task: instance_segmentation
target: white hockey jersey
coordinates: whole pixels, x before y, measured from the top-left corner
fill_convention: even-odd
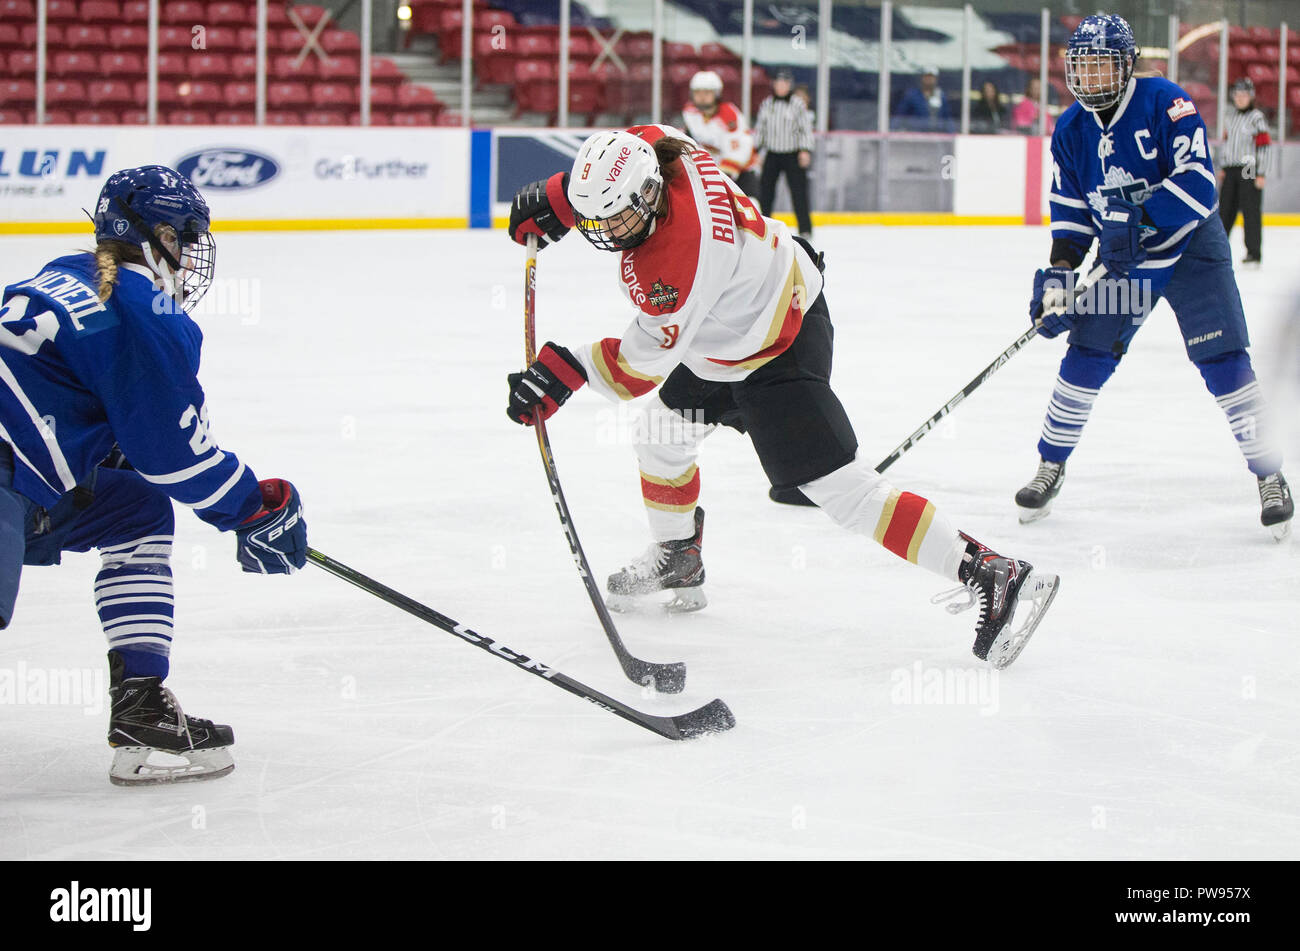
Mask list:
[[[717,110],[708,118],[691,102],[683,107],[682,115],[686,130],[694,140],[704,147],[716,161],[723,172],[733,178],[745,171],[755,168],[758,164],[758,157],[754,147],[753,134],[745,118],[734,104],[729,102],[719,102]]]
[[[575,351],[593,388],[610,398],[631,399],[652,391],[681,363],[705,380],[736,382],[786,350],[799,332],[805,311],[822,291],[822,275],[783,222],[761,216],[752,201],[738,190],[703,148],[681,158],[675,175],[666,185],[668,213],[642,245],[621,253],[618,271],[623,292],[640,312],[621,338],[607,338]],[[668,126],[648,125],[627,130],[652,144],[664,135],[677,133]]]

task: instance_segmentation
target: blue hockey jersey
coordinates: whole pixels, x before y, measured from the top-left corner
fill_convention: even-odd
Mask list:
[[[202,334],[195,322],[155,291],[153,274],[141,265],[121,264],[117,285],[106,304],[98,301],[94,255],[81,252],[54,260],[33,278],[5,287],[0,312],[0,438],[12,446],[15,461],[13,489],[46,507],[87,478],[117,444],[139,474],[175,500],[195,509],[199,517],[223,530],[234,528],[262,505],[256,476],[233,454],[220,450],[211,437],[205,396],[197,379]]]
[[[1149,258],[1138,267],[1156,272],[1174,267],[1195,229],[1217,209],[1217,185],[1207,143],[1206,127],[1190,97],[1177,85],[1161,77],[1132,78],[1111,119],[1104,127],[1100,117],[1076,103],[1064,112],[1050,140],[1053,165],[1049,199],[1052,237],[1066,238],[1086,251],[1101,231],[1101,215],[1110,197],[1117,196],[1141,205],[1157,231],[1143,242]]]

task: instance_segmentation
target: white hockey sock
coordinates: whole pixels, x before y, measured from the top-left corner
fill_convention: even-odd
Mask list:
[[[800,487],[833,521],[850,531],[869,536],[894,554],[946,578],[955,580],[967,545],[955,528],[934,505],[923,497],[896,489],[860,457],[826,476]]]
[[[110,649],[127,649],[168,656],[172,640],[174,607],[171,570],[169,564],[173,539],[169,534],[145,537],[100,549],[102,566],[96,577],[94,588],[95,605]]]
[[[700,491],[700,475],[696,462],[700,443],[717,427],[687,421],[683,416],[669,408],[656,396],[636,421],[635,450],[640,470],[640,483],[652,537],[658,542],[691,538],[695,533],[694,514]]]

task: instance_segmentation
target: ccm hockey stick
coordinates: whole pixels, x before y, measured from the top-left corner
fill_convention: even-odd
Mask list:
[[[615,626],[587,561],[562,490],[543,418],[539,407],[535,412],[534,425],[539,449],[551,494],[576,566],[607,638],[626,676],[635,683],[646,685],[665,693],[680,693],[685,686],[686,670],[684,663],[651,663],[638,659],[627,650]],[[528,235],[524,295],[525,351],[527,365],[536,359],[535,309],[537,236]]]
[[[1038,333],[1037,325],[1032,325],[935,413],[875,467],[875,471],[882,473],[918,442],[958,405],[968,397],[985,382]],[[1076,297],[1086,291],[1104,272],[1104,265],[1098,264],[1075,290]]]
[[[695,710],[676,716],[658,716],[639,711],[589,687],[534,659],[514,652],[502,644],[366,576],[320,552],[310,548],[307,553],[308,561],[354,586],[519,668],[596,705],[615,715],[671,740],[686,740],[710,733],[724,732],[735,725],[734,717],[722,699],[716,699]]]

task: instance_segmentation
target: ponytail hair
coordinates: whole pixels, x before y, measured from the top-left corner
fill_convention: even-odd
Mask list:
[[[653,146],[663,179],[666,185],[672,181],[680,171],[680,167],[677,163],[680,158],[691,153],[695,149],[690,143],[680,138],[665,135],[656,141]]]
[[[118,280],[119,265],[125,261],[138,263],[142,258],[140,251],[127,243],[116,241],[100,241],[93,252],[95,258],[97,279],[97,295],[100,303],[106,303],[111,295]]]

